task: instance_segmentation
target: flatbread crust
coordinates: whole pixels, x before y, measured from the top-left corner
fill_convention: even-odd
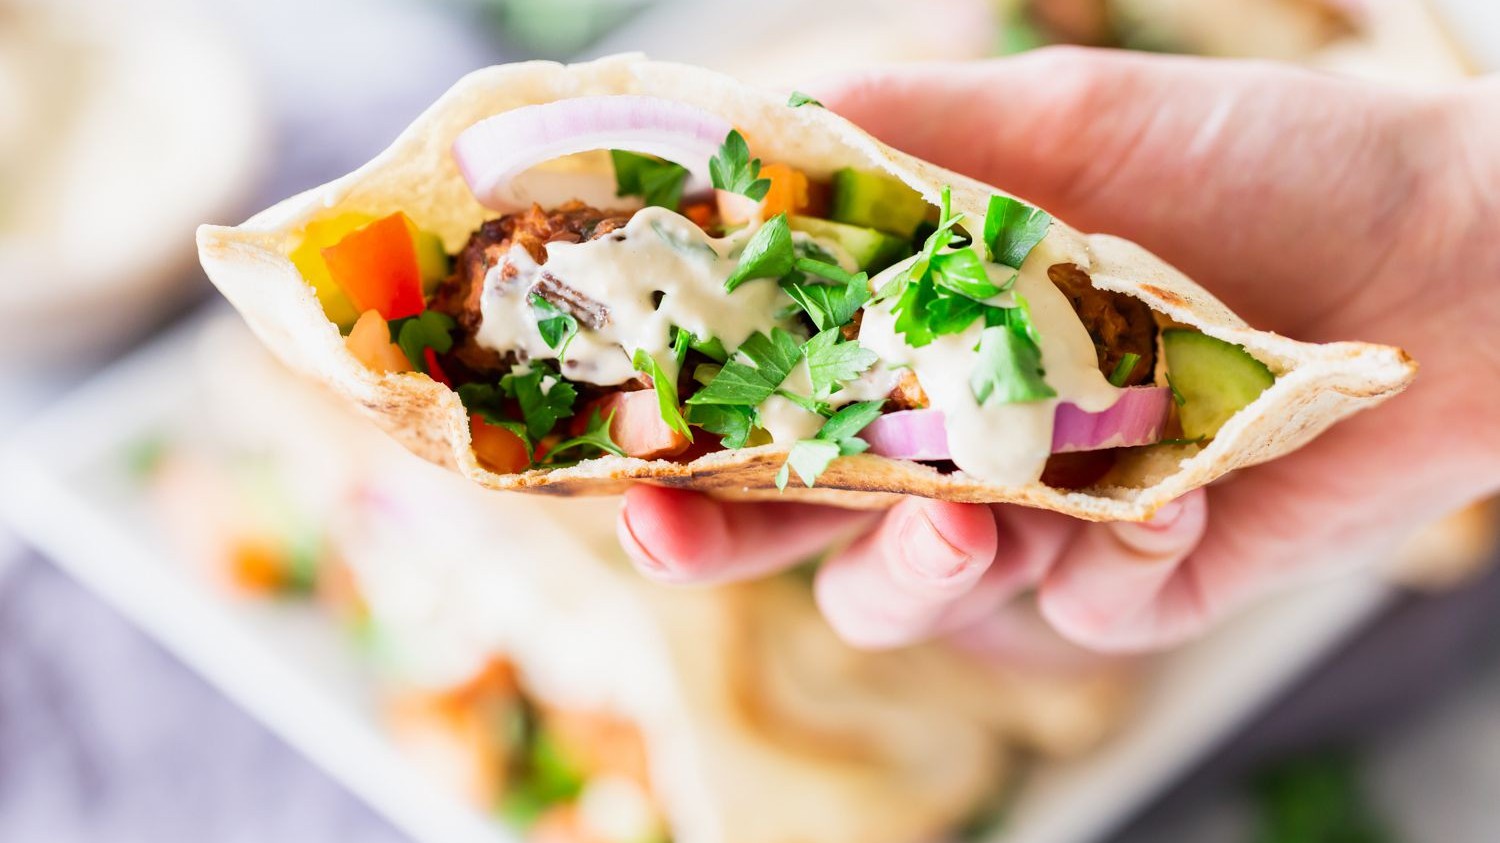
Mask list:
[[[1057,221],[1027,260],[1074,264],[1088,272],[1095,286],[1136,296],[1170,319],[1243,346],[1277,373],[1277,382],[1227,423],[1207,446],[1161,446],[1133,450],[1096,488],[1066,492],[1043,485],[997,486],[965,474],[867,454],[838,459],[809,490],[796,483],[779,493],[773,482],[789,447],[776,445],[710,454],[688,463],[603,456],[565,469],[500,475],[481,466],[470,446],[467,415],[455,392],[419,374],[374,373],[355,360],[289,257],[307,222],[351,211],[379,215],[402,211],[456,252],[483,220],[495,215],[473,198],[448,150],[457,135],[478,120],[513,108],[578,96],[644,94],[686,102],[721,115],[745,133],[757,155],[822,177],[843,166],[884,170],[936,202],[943,185],[952,187],[954,210],[981,221],[991,195],[1002,191],[889,148],[832,112],[816,107],[788,108],[784,98],[702,69],[623,55],[575,65],[531,61],[482,69],[460,80],[377,158],[343,178],[295,196],[234,227],[202,226],[197,233],[201,260],[209,276],[269,348],[295,369],[324,382],[419,456],[456,469],[484,487],[568,496],[614,494],[637,482],[703,490],[724,498],[791,500],[870,508],[886,506],[903,494],[966,502],[1026,504],[1092,520],[1146,520],[1160,505],[1236,469],[1287,454],[1342,418],[1392,397],[1415,378],[1416,365],[1401,349],[1362,343],[1308,344],[1250,328],[1209,293],[1141,247],[1107,235],[1085,235]]]

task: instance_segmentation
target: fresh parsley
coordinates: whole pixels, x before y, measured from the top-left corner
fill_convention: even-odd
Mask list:
[[[868,442],[857,437],[858,433],[881,414],[884,400],[875,400],[847,405],[834,414],[811,439],[800,440],[793,445],[786,461],[776,475],[775,481],[778,488],[784,490],[790,478],[790,472],[794,470],[807,487],[811,487],[836,458],[861,453],[869,447]]]
[[[770,181],[760,177],[761,159],[751,159],[746,141],[737,130],[731,130],[716,155],[710,159],[710,177],[714,188],[744,195],[756,201],[764,199],[770,187]]]
[[[1166,377],[1168,386],[1175,404],[1179,407],[1183,406],[1188,402],[1185,397],[1173,383],[1171,374],[1167,372]]]
[[[427,310],[415,316],[393,321],[391,327],[397,343],[414,368],[424,373],[430,374],[425,352],[429,348],[438,354],[447,353],[453,345],[452,332],[456,326],[454,320],[446,314],[438,311]]]
[[[576,318],[539,294],[533,293],[529,301],[532,313],[543,341],[561,358],[569,341],[578,333],[579,326]]]
[[[1124,387],[1141,359],[1140,355],[1127,351],[1109,375],[1108,380],[1111,385],[1117,387]]]
[[[794,90],[790,95],[787,104],[790,107],[795,108],[809,105],[821,108],[825,108],[824,104],[809,95],[799,91]]]
[[[812,398],[819,400],[826,399],[846,381],[853,380],[872,366],[878,359],[878,355],[871,350],[861,347],[857,341],[841,342],[842,336],[839,328],[831,327],[822,331],[807,342],[803,349],[812,386]]]
[[[1051,216],[1040,209],[1008,196],[992,195],[989,201],[985,218],[984,239],[992,261],[1018,269],[1032,250],[1044,237],[1052,221]]]
[[[993,310],[986,314],[987,322],[993,320],[981,333],[975,367],[971,374],[970,385],[976,400],[982,405],[993,399],[1000,403],[1028,402],[1054,397],[1057,393],[1045,382],[1039,347],[1024,298],[1017,296],[1018,307]]]
[[[1013,284],[1015,277],[1014,273],[1004,287],[995,285],[991,280],[978,254],[971,248],[963,248],[956,251],[932,255],[930,269],[934,283],[938,287],[978,301],[994,297]]]
[[[613,410],[608,417],[602,417],[597,406],[591,413],[584,434],[560,442],[549,450],[541,462],[542,466],[557,467],[574,464],[582,460],[608,453],[617,456],[626,456],[623,450],[612,439],[610,429],[614,416]],[[582,452],[573,459],[564,461],[559,459],[560,455],[569,452]],[[585,449],[591,449],[597,453],[590,453]]]
[[[528,453],[533,453],[534,444],[525,424],[511,418],[506,414],[503,403],[508,396],[504,390],[493,384],[470,383],[460,385],[457,390],[460,400],[470,413],[479,416],[485,423],[504,428],[521,439]]]
[[[781,286],[820,331],[843,326],[851,321],[854,315],[869,299],[868,276],[863,272],[851,274],[834,264],[808,258],[798,258],[794,264],[796,269],[831,280],[833,284],[792,282],[784,279]]]
[[[501,378],[500,387],[508,395],[516,399],[520,407],[527,432],[532,440],[539,440],[551,432],[559,420],[572,416],[572,408],[577,396],[576,390],[572,385],[544,367],[536,366],[525,374],[510,373]]]
[[[688,399],[688,404],[722,404],[756,406],[775,392],[801,358],[801,350],[797,338],[782,329],[774,328],[769,336],[760,333],[752,334],[738,350],[735,357],[727,360],[713,381]]]
[[[647,206],[660,206],[674,211],[678,209],[689,171],[676,163],[653,157],[620,150],[610,150],[617,183],[617,196],[637,195],[642,197]]]
[[[692,434],[687,422],[682,416],[675,379],[667,376],[653,356],[644,349],[637,349],[632,360],[635,369],[650,377],[658,398],[659,409],[663,422],[671,429],[683,435],[691,442]]]
[[[759,278],[779,278],[793,269],[795,258],[791,234],[785,214],[778,214],[760,226],[754,233],[741,254],[737,267],[724,283],[725,290],[731,292],[744,281]]]
[[[687,409],[689,422],[722,437],[722,444],[728,448],[744,448],[755,426],[756,412],[753,407],[741,405],[701,404],[694,405],[690,404]]]

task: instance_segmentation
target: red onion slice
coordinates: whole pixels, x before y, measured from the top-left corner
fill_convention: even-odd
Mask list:
[[[1145,445],[1160,441],[1170,416],[1172,397],[1168,387],[1135,387],[1124,390],[1114,405],[1101,413],[1088,413],[1069,403],[1058,404],[1054,420],[1052,452],[1059,453]],[[918,460],[942,460],[951,458],[943,414],[937,410],[908,410],[881,415],[858,435],[870,443],[870,453],[894,458]]]
[[[462,132],[453,143],[452,154],[471,190],[482,204],[497,211],[513,211],[530,207],[526,196],[515,189],[515,178],[535,165],[567,155],[601,149],[615,149],[655,155],[688,168],[695,182],[706,186],[709,160],[716,153],[733,126],[716,115],[687,104],[647,96],[615,95],[582,97],[517,108],[479,121]]]

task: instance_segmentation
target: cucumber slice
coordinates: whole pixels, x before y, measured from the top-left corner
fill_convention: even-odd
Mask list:
[[[413,228],[413,244],[419,267],[424,295],[431,295],[439,284],[448,277],[451,269],[450,259],[440,238],[431,232]]]
[[[1229,418],[1250,403],[1275,381],[1275,377],[1265,364],[1253,357],[1241,346],[1223,341],[1194,330],[1170,329],[1163,331],[1162,340],[1170,382],[1183,401],[1178,413],[1186,438],[1212,438]]]
[[[793,215],[788,218],[789,227],[795,231],[800,231],[817,238],[837,243],[854,258],[860,269],[873,274],[912,254],[912,249],[909,242],[875,229],[857,226],[810,217]]]
[[[929,205],[921,195],[901,181],[876,172],[845,168],[835,172],[833,178],[831,218],[835,221],[862,227],[877,229],[909,240],[920,223],[927,217]]]

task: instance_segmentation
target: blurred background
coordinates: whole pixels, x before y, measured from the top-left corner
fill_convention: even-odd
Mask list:
[[[630,51],[701,64],[784,90],[819,74],[888,62],[992,57],[1054,43],[1290,61],[1398,85],[1440,85],[1500,67],[1500,3],[1481,0],[761,0],[753,4],[693,0],[0,0],[0,434],[32,471],[0,477],[8,523],[0,522],[0,841],[408,841],[421,825],[284,741],[286,730],[244,710],[243,696],[201,679],[168,630],[131,624],[145,609],[129,600],[132,557],[108,524],[142,525],[150,488],[123,484],[108,497],[50,497],[42,489],[95,486],[96,473],[66,448],[104,454],[105,427],[148,430],[145,395],[196,380],[197,335],[226,313],[196,266],[192,230],[201,222],[233,223],[278,200],[346,173],[373,156],[460,75],[491,63],[536,58],[570,60]],[[1196,691],[1189,709],[1224,706],[1134,785],[1120,786],[1154,741],[1116,752],[1115,772],[1074,777],[1067,799],[1090,801],[1108,789],[1118,806],[1091,836],[1047,838],[1077,842],[1494,841],[1500,773],[1500,576],[1494,570],[1495,507],[1475,507],[1398,550],[1366,598],[1300,609],[1323,619],[1307,641],[1246,632],[1244,640],[1308,651],[1254,675],[1256,661],[1200,667],[1220,648],[1161,669],[1171,680],[1142,679],[1141,723],[1181,688],[1244,681],[1242,699]],[[296,589],[243,568],[215,593],[281,600]],[[1130,745],[1134,720],[1124,718],[1119,745]]]

